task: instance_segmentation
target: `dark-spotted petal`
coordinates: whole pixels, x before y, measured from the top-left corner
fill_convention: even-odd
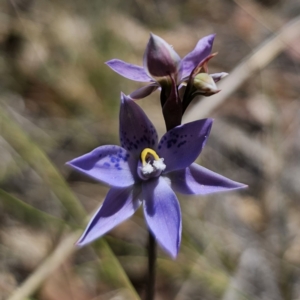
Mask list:
[[[111,188],[106,197],[102,206],[98,210],[91,220],[87,227],[85,231],[77,243],[77,245],[82,246],[87,244],[91,242],[100,237],[125,220],[131,217],[141,204],[139,198],[142,190],[138,187],[128,187],[126,188]]]
[[[147,181],[143,183],[144,214],[148,225],[151,231],[160,245],[174,258],[177,256],[181,239],[181,213],[179,203],[175,194],[166,181],[161,176],[159,178]]]
[[[135,100],[137,100],[142,99],[146,97],[158,89],[159,85],[157,83],[153,83],[138,89],[130,94],[129,97]]]
[[[82,173],[94,178],[111,186],[118,187],[126,187],[134,184],[135,181],[133,175],[136,169],[136,160],[132,159],[132,155],[122,148],[118,146],[106,145],[108,146],[102,146],[97,148],[91,152],[79,157],[74,159],[66,164],[69,165]]]
[[[204,59],[211,53],[214,39],[216,34],[212,34],[205,37],[199,40],[194,50],[189,53],[182,59],[180,68],[182,73],[181,77],[183,78],[189,76],[193,69]]]
[[[201,152],[204,146],[209,135],[213,120],[211,119],[204,119],[178,126],[171,130],[166,133],[161,139],[158,146],[158,152],[159,157],[164,158],[164,162],[166,166],[164,173],[167,173],[171,171],[183,169],[191,165],[195,160]]]
[[[156,130],[151,122],[144,112],[133,100],[126,96],[127,95],[122,94],[121,97],[120,120],[120,139],[122,147],[124,148],[134,155],[136,158],[140,156],[141,151],[146,148],[156,148],[158,139]]]
[[[114,71],[122,76],[135,81],[144,82],[149,82],[154,81],[147,74],[144,69],[144,68],[139,66],[127,63],[121,60],[115,59],[106,62],[106,64]]]
[[[194,163],[189,167],[185,169],[172,172],[169,173],[168,176],[171,181],[171,185],[173,189],[177,192],[184,194],[193,194],[202,195],[239,189],[247,187],[246,185],[229,179],[205,168],[199,165]]]

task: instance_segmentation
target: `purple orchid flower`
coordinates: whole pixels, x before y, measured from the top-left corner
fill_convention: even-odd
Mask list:
[[[122,94],[121,98],[120,119],[120,135],[121,147],[113,145],[101,146],[89,153],[68,162],[70,166],[83,173],[111,186],[109,191],[102,205],[91,220],[77,244],[81,246],[88,244],[106,233],[114,227],[133,215],[136,210],[143,204],[145,219],[150,230],[162,248],[174,258],[177,256],[181,239],[181,213],[180,206],[174,191],[186,194],[195,194],[200,195],[243,188],[245,185],[226,178],[194,163],[206,143],[212,125],[213,119],[200,120],[178,126],[169,131],[158,141],[157,133],[153,125],[141,108],[131,99]]]
[[[113,70],[119,74],[131,80],[150,83],[148,85],[143,87],[130,94],[130,97],[135,100],[144,98],[149,95],[160,87],[172,84],[170,77],[176,82],[178,86],[183,86],[180,84],[188,80],[191,73],[198,65],[210,55],[212,48],[215,34],[209,35],[199,40],[195,48],[182,59],[179,56],[169,44],[161,38],[153,34],[151,34],[144,54],[143,67],[128,63],[118,59],[113,59],[105,63]],[[210,75],[213,82],[217,82],[228,74],[224,72],[213,74]]]

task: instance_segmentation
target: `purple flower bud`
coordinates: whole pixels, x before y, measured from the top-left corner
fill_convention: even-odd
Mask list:
[[[181,60],[179,56],[171,46],[161,38],[156,35],[151,34],[144,54],[144,68],[151,76],[156,77],[162,77],[167,76],[173,74],[177,74],[179,64]]]

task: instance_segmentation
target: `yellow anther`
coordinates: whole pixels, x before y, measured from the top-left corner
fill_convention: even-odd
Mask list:
[[[141,153],[141,160],[144,167],[147,163],[147,161],[146,160],[148,155],[152,155],[155,160],[159,160],[160,159],[156,152],[152,149],[148,148],[145,148]]]

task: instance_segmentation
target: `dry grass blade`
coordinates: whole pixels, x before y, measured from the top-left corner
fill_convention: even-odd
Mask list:
[[[189,122],[199,118],[208,116],[215,109],[221,104],[235,91],[255,72],[263,68],[268,64],[287,47],[291,47],[290,44],[295,38],[300,36],[300,17],[297,17],[286,25],[276,34],[267,40],[252,52],[254,53],[248,57],[233,70],[228,77],[223,80],[219,86],[222,91],[221,93],[217,94],[210,98],[206,98],[194,105],[190,107],[185,116],[185,122]]]
[[[277,31],[280,27],[284,25],[284,23],[282,19],[273,12],[275,11],[271,11],[261,4],[255,1],[251,0],[234,0],[235,3],[243,10],[259,23],[272,32]]]
[[[281,169],[282,165],[281,161],[279,157],[273,149],[250,137],[244,134],[244,132],[238,128],[229,124],[228,122],[222,120],[218,120],[214,125],[214,129],[211,134],[211,138],[215,138],[219,143],[225,146],[225,148],[231,149],[238,153],[243,153],[249,162],[250,161],[257,168],[261,168],[263,165],[264,173],[269,179],[276,171]],[[224,136],[224,132],[227,132],[226,136]]]
[[[47,257],[43,263],[38,267],[36,271],[31,274],[28,278],[13,294],[8,300],[22,300],[31,295],[33,290],[34,292],[37,287],[41,285],[44,280],[57,268],[59,267],[70,254],[76,250],[76,247],[74,247],[75,242],[77,241],[81,234],[81,230],[73,232],[66,237],[57,247],[51,255]]]
[[[55,249],[40,265],[22,284],[11,296],[8,300],[22,300],[31,295],[68,257],[79,248],[74,246],[82,233],[82,230],[77,230],[67,235],[68,236],[61,241]],[[98,241],[97,245],[101,252],[102,260],[114,270],[115,281],[114,282],[123,287],[122,289],[127,296],[127,299],[138,300],[140,299],[124,272],[121,272],[122,268],[118,260],[114,256],[111,250],[105,241],[103,239]],[[96,252],[98,252],[96,246],[95,248]]]

